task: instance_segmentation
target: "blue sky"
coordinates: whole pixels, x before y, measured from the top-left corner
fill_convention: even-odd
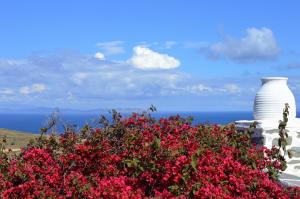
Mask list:
[[[80,109],[109,108],[146,108],[153,103],[159,110],[184,111],[219,111],[252,110],[253,99],[260,85],[260,78],[264,76],[289,76],[289,85],[296,98],[296,103],[300,104],[300,25],[299,1],[282,2],[278,1],[173,1],[169,0],[161,1],[156,0],[150,1],[57,1],[17,1],[11,0],[0,2],[0,107],[5,108],[54,107]]]

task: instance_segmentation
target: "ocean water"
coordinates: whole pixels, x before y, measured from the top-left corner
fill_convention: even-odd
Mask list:
[[[239,120],[249,120],[253,119],[252,112],[160,112],[151,114],[153,117],[158,119],[162,117],[166,118],[167,117],[177,115],[184,117],[192,116],[194,125],[201,123],[218,124],[227,124],[234,121]],[[39,133],[39,129],[45,126],[49,118],[50,114],[3,114],[3,112],[0,116],[0,128],[4,128],[8,129],[28,132],[35,133]],[[79,129],[81,127],[85,124],[89,124],[95,126],[99,120],[100,115],[94,114],[59,114],[59,121],[58,130],[61,131],[63,130],[63,124],[68,125],[72,125],[75,129]],[[108,114],[102,114],[109,119],[112,117]],[[123,117],[127,117],[131,114],[122,114]],[[297,112],[297,116],[299,116],[300,112]]]
[[[248,120],[253,119],[252,112],[162,112],[150,114],[155,118],[159,118],[173,116],[178,114],[183,117],[193,116],[193,124],[205,123],[216,124],[226,124],[234,121],[243,119]],[[8,129],[28,132],[35,133],[39,133],[39,129],[47,124],[50,114],[0,114],[0,128],[4,128]],[[100,115],[92,114],[59,114],[59,121],[58,130],[62,132],[63,124],[68,125],[72,125],[73,127],[78,129],[87,123],[94,126],[97,125],[97,122],[101,114]],[[112,117],[108,114],[102,114],[108,118],[108,119]],[[123,117],[128,117],[130,114],[122,114]]]

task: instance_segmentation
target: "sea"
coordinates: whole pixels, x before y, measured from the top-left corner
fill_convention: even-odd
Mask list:
[[[252,112],[248,112],[243,112],[161,112],[151,113],[151,116],[157,119],[161,118],[165,118],[176,115],[180,115],[182,117],[187,117],[191,116],[193,119],[193,125],[196,125],[200,123],[211,124],[227,124],[233,122],[237,120],[252,120],[253,118]],[[7,114],[2,112],[0,115],[0,128],[2,128],[19,131],[38,134],[41,128],[46,126],[50,118],[51,114],[40,114],[36,113],[32,114],[28,113],[20,113],[22,114],[12,113]],[[68,126],[75,129],[80,129],[83,125],[88,124],[92,126],[97,126],[100,116],[103,115],[111,121],[111,115],[107,113],[101,114],[77,114],[61,114],[57,116],[59,121],[57,127],[57,131],[63,131],[64,127]],[[127,117],[131,114],[126,113],[122,114],[123,117]],[[300,111],[296,114],[299,116]]]

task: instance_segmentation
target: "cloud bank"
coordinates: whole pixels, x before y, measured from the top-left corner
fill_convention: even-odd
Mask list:
[[[189,74],[181,72],[176,69],[180,64],[179,60],[166,54],[162,54],[145,47],[140,46],[136,46],[132,56],[129,60],[119,61],[113,61],[97,58],[93,55],[85,55],[71,51],[61,51],[46,55],[42,54],[33,55],[23,59],[0,59],[0,74],[2,78],[0,80],[0,102],[4,105],[5,103],[42,106],[78,108],[109,107],[123,106],[134,107],[144,104],[144,107],[161,100],[172,99],[171,101],[182,99],[194,99],[198,101],[197,97],[206,96],[225,96],[238,94],[241,90],[236,85],[226,85],[227,82],[221,81],[217,81],[207,82]]]

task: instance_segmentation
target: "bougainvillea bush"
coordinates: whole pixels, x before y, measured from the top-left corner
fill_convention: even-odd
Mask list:
[[[190,121],[176,116],[165,119],[155,120],[147,114],[133,114],[128,118],[123,119],[116,112],[113,116],[113,122],[109,123],[105,118],[100,118],[101,126],[97,127],[84,126],[78,133],[68,127],[61,136],[53,135],[47,136],[43,135],[23,149],[20,154],[12,155],[2,150],[0,164],[0,188],[1,198],[244,198],[300,198],[299,188],[285,188],[276,181],[276,174],[285,167],[284,159],[278,155],[278,149],[274,148],[270,150],[253,146],[251,143],[249,134],[236,132],[234,126],[191,125]],[[44,128],[43,132],[49,130]]]

